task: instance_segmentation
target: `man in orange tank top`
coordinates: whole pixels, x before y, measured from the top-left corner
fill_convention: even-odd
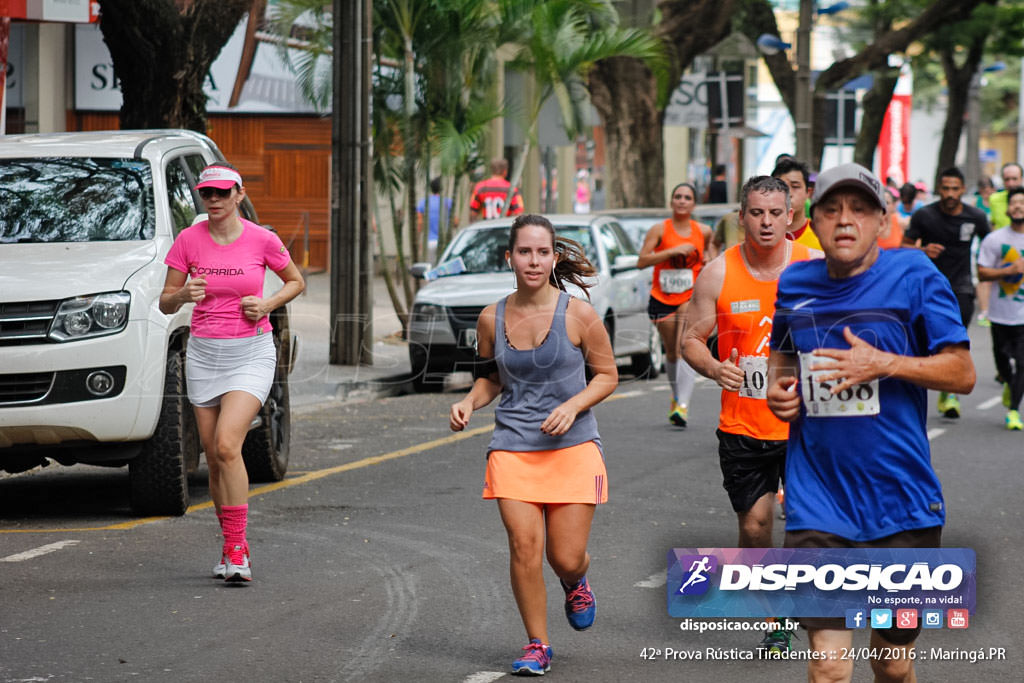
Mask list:
[[[778,277],[789,263],[821,254],[785,237],[793,213],[788,186],[782,179],[760,176],[749,179],[741,191],[740,219],[745,238],[706,266],[697,280],[683,335],[683,357],[698,372],[722,386],[722,403],[718,433],[723,485],[739,518],[739,547],[772,547],[773,498],[783,473],[788,425],[774,416],[767,406],[766,398],[769,343]],[[713,356],[706,343],[717,324],[719,358]]]

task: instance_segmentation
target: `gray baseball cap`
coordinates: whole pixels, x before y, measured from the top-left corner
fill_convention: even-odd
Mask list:
[[[884,212],[887,207],[884,186],[874,174],[866,168],[856,163],[846,163],[827,170],[819,174],[816,181],[811,205],[811,209],[832,191],[843,188],[858,188],[867,192]]]

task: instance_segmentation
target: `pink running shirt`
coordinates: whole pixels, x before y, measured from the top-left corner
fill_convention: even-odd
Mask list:
[[[252,295],[262,298],[265,273],[267,267],[276,272],[285,268],[291,261],[290,253],[275,233],[242,218],[243,233],[230,245],[221,245],[215,242],[209,234],[208,221],[202,221],[183,230],[175,240],[165,259],[165,264],[192,277],[203,277],[207,280],[206,297],[196,305],[192,316],[191,333],[197,337],[212,338],[238,338],[254,336],[266,333],[272,330],[268,316],[255,323],[245,317],[240,301],[242,297]]]

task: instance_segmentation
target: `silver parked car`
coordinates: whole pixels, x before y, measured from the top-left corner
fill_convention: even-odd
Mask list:
[[[512,217],[476,223],[460,231],[441,257],[441,264],[461,257],[465,269],[457,274],[440,277],[422,287],[416,295],[409,327],[409,351],[414,385],[419,389],[440,385],[446,373],[471,369],[476,347],[476,323],[481,310],[513,291],[513,276],[505,260]],[[655,377],[662,364],[662,351],[657,333],[646,312],[651,281],[650,269],[637,270],[637,250],[618,222],[609,217],[589,215],[550,215],[558,235],[579,242],[599,272],[590,291],[590,301],[604,321],[610,335],[616,357],[629,363],[631,372],[638,376]],[[416,264],[413,268],[414,275],[421,276],[429,270],[430,264]],[[569,292],[586,300],[581,291]]]

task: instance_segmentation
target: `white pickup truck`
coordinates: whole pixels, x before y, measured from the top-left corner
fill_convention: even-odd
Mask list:
[[[18,472],[51,462],[129,467],[131,508],[138,514],[181,515],[189,507],[188,474],[199,466],[201,451],[183,369],[192,305],[168,317],[157,308],[166,270],[163,260],[176,235],[200,216],[202,202],[192,189],[203,166],[224,158],[211,139],[189,130],[155,130],[0,136],[0,470]],[[279,366],[272,392],[247,436],[243,452],[251,480],[281,480],[287,469],[290,434],[288,377],[296,351],[285,306],[271,314]],[[265,292],[274,292],[282,283],[270,272]],[[241,208],[246,219],[257,220],[248,199]]]

